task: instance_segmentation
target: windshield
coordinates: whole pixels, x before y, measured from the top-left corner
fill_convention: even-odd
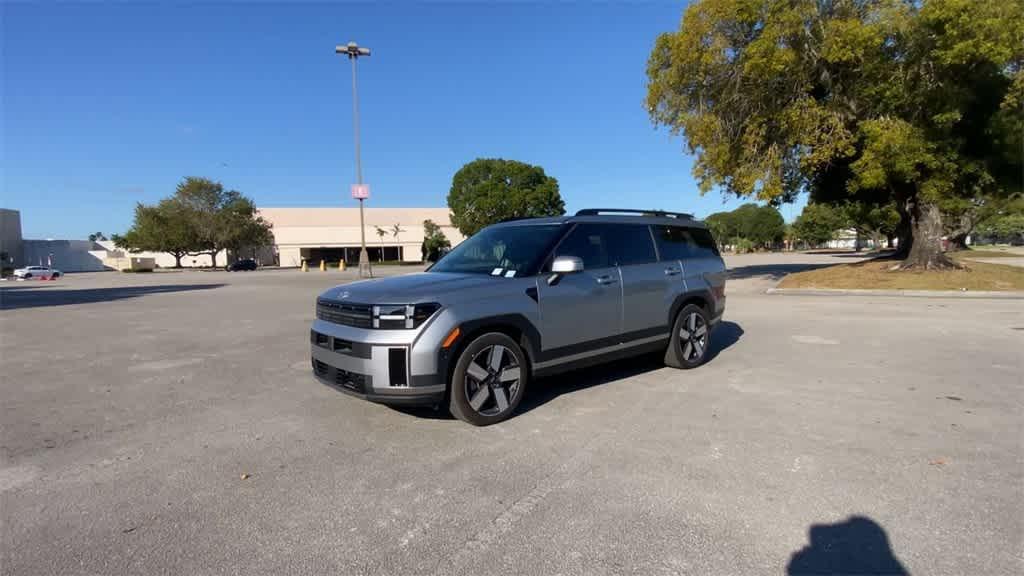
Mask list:
[[[446,272],[484,274],[509,277],[532,275],[561,231],[562,224],[544,224],[540,225],[499,226],[484,229],[458,245],[431,268],[430,272]]]

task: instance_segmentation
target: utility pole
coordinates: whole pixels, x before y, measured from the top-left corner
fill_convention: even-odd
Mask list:
[[[356,183],[352,188],[352,196],[359,200],[360,216],[361,248],[359,259],[359,275],[364,278],[373,277],[366,247],[364,212],[364,200],[369,197],[369,187],[363,184],[361,166],[361,160],[357,82],[357,61],[360,56],[370,56],[370,48],[358,46],[355,42],[350,42],[346,45],[339,45],[335,47],[336,54],[346,54],[351,62],[352,68],[352,91],[353,113],[354,143],[356,171]]]

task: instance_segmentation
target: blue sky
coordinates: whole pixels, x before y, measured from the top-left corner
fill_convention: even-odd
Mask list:
[[[658,208],[706,214],[741,204],[716,192],[699,196],[682,140],[653,127],[643,107],[646,57],[658,33],[677,28],[684,4],[231,4],[2,4],[2,207],[20,209],[25,237],[84,238],[90,231],[121,232],[129,226],[135,202],[150,203],[170,194],[184,175],[207,175],[254,198],[258,206],[353,206],[347,187],[354,181],[351,122],[351,79],[348,61],[332,52],[335,44],[354,40],[374,50],[359,68],[364,178],[372,187],[370,206],[443,206],[453,173],[463,164],[478,157],[502,157],[538,164],[558,179],[569,211],[589,206]],[[782,211],[788,221],[800,208],[786,206]]]

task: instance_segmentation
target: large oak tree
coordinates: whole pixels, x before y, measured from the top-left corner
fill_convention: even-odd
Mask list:
[[[695,158],[694,172],[704,193],[714,188],[775,203],[791,200],[804,190],[817,202],[894,205],[901,218],[900,237],[905,267],[939,268],[953,265],[941,252],[944,213],[963,213],[981,196],[1005,196],[1021,189],[1024,106],[1024,1],[1010,0],[700,0],[688,6],[678,31],[660,35],[649,58],[647,104],[653,120],[683,136]]]
[[[454,176],[447,199],[452,215],[452,222],[465,237],[472,235],[487,225],[514,218],[553,216],[564,214],[564,203],[560,195],[557,180],[544,172],[543,168],[517,161],[501,159],[477,159],[463,166]]]
[[[114,238],[116,245],[130,250],[164,252],[173,254],[178,268],[184,255],[209,254],[212,266],[217,266],[216,254],[224,249],[237,251],[246,247],[263,246],[272,242],[271,225],[260,217],[252,200],[233,190],[225,191],[221,183],[200,177],[186,177],[176,188],[174,195],[162,200],[155,206],[137,205],[133,225],[125,234]]]

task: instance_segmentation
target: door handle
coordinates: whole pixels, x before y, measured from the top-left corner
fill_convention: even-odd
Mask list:
[[[682,272],[678,269],[674,268],[665,268],[664,272],[666,276],[673,276],[678,275]]]
[[[613,284],[616,280],[613,276],[609,275],[604,275],[596,278],[597,283],[603,285]]]

